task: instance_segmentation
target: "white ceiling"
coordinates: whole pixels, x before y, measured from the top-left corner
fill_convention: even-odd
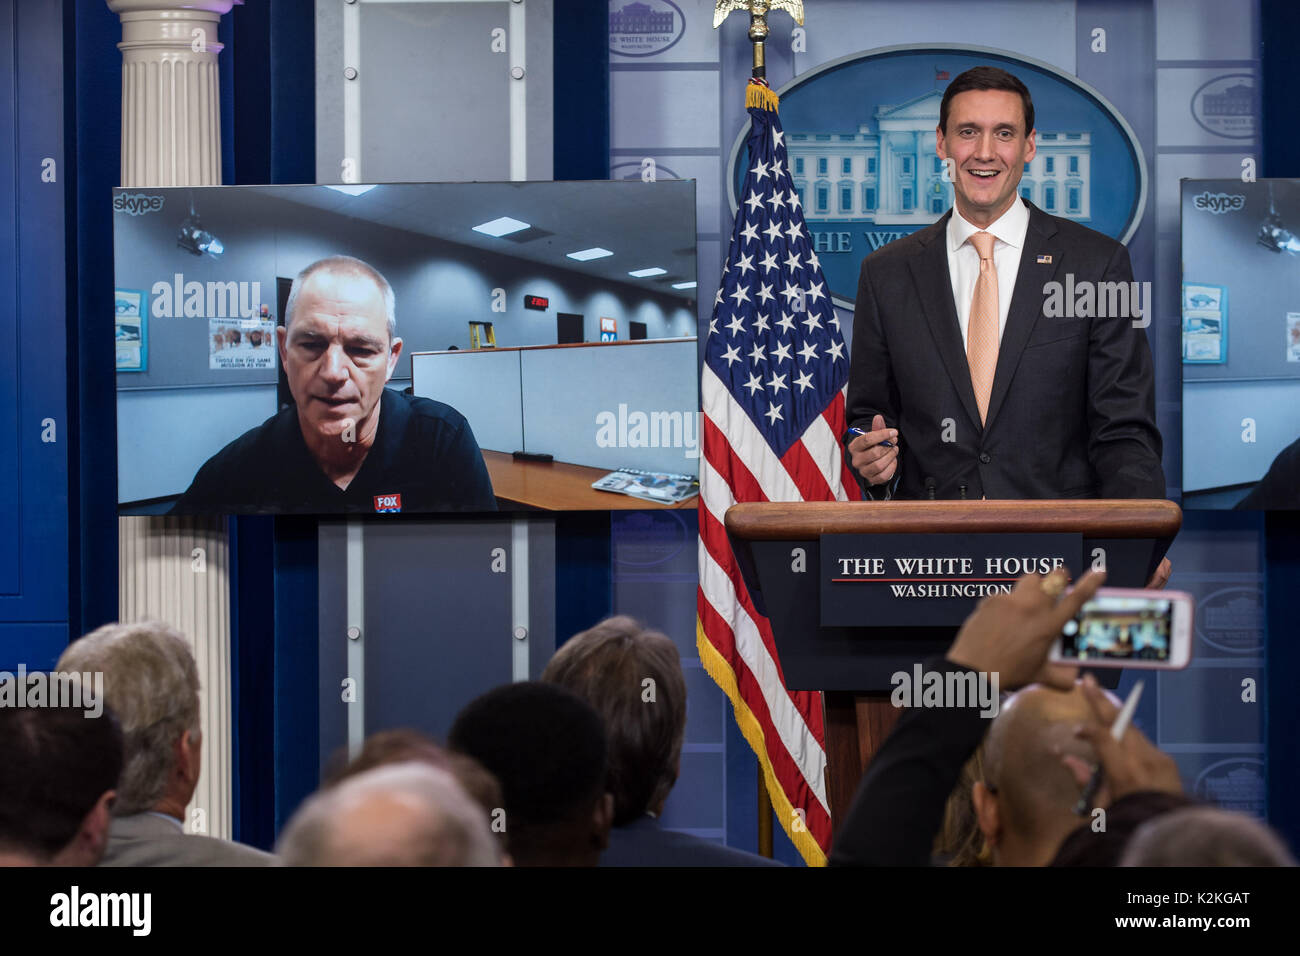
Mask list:
[[[684,180],[647,183],[637,181],[381,184],[357,197],[320,185],[256,187],[277,198],[408,231],[689,299],[696,298],[695,290],[672,290],[671,283],[696,280],[694,181]],[[505,216],[529,223],[532,229],[499,239],[473,231],[472,227]],[[566,257],[568,253],[596,246],[611,250],[614,255],[583,263]],[[668,270],[666,275],[643,279],[629,277],[628,272],[656,266]]]

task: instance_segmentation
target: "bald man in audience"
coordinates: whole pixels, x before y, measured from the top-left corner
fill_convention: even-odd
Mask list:
[[[1081,791],[1069,769],[1062,763],[1062,755],[1070,754],[1089,762],[1096,760],[1090,744],[1076,736],[1075,729],[1096,719],[1079,685],[1067,692],[1040,686],[1030,686],[1008,700],[990,728],[985,743],[984,779],[975,783],[972,796],[978,822],[996,866],[1043,866],[1050,862],[1066,837],[1079,826],[1080,817],[1073,812]]]
[[[500,864],[499,848],[490,831],[486,815],[448,772],[420,761],[381,766],[347,778],[310,798],[288,824],[277,847],[282,861],[288,866],[383,866],[422,867],[495,866]]]
[[[1131,838],[1120,861],[1120,866],[1157,867],[1296,867],[1296,860],[1280,837],[1264,823],[1243,814],[1209,807],[1189,807],[1164,814],[1142,825]]]
[[[153,621],[130,624],[108,624],[77,640],[64,651],[57,668],[66,672],[103,672],[105,701],[120,720],[125,741],[124,761],[102,866],[265,866],[274,862],[270,854],[234,842],[185,831],[186,809],[197,787],[201,768],[202,735],[199,708],[199,684],[197,668],[187,640],[180,632],[165,623]]]

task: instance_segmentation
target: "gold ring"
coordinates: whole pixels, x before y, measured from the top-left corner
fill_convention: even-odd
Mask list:
[[[1040,586],[1043,592],[1049,596],[1055,599],[1059,598],[1064,591],[1066,586],[1066,581],[1065,576],[1054,571],[1042,580]]]

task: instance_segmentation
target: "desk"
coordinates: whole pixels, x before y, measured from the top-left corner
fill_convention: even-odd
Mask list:
[[[547,511],[588,510],[629,510],[696,509],[699,496],[693,496],[681,502],[668,504],[647,501],[619,493],[598,491],[590,486],[612,470],[557,462],[516,461],[510,453],[482,450],[495,495],[504,502]]]

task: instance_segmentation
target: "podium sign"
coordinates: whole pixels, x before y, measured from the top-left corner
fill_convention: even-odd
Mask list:
[[[1011,591],[1018,577],[1030,572],[1046,574],[1059,565],[1067,568],[1073,580],[1081,574],[1083,565],[1083,536],[1078,533],[940,533],[924,535],[892,534],[826,534],[821,537],[821,626],[861,626],[866,622],[875,627],[959,626],[982,598],[990,594]]]

